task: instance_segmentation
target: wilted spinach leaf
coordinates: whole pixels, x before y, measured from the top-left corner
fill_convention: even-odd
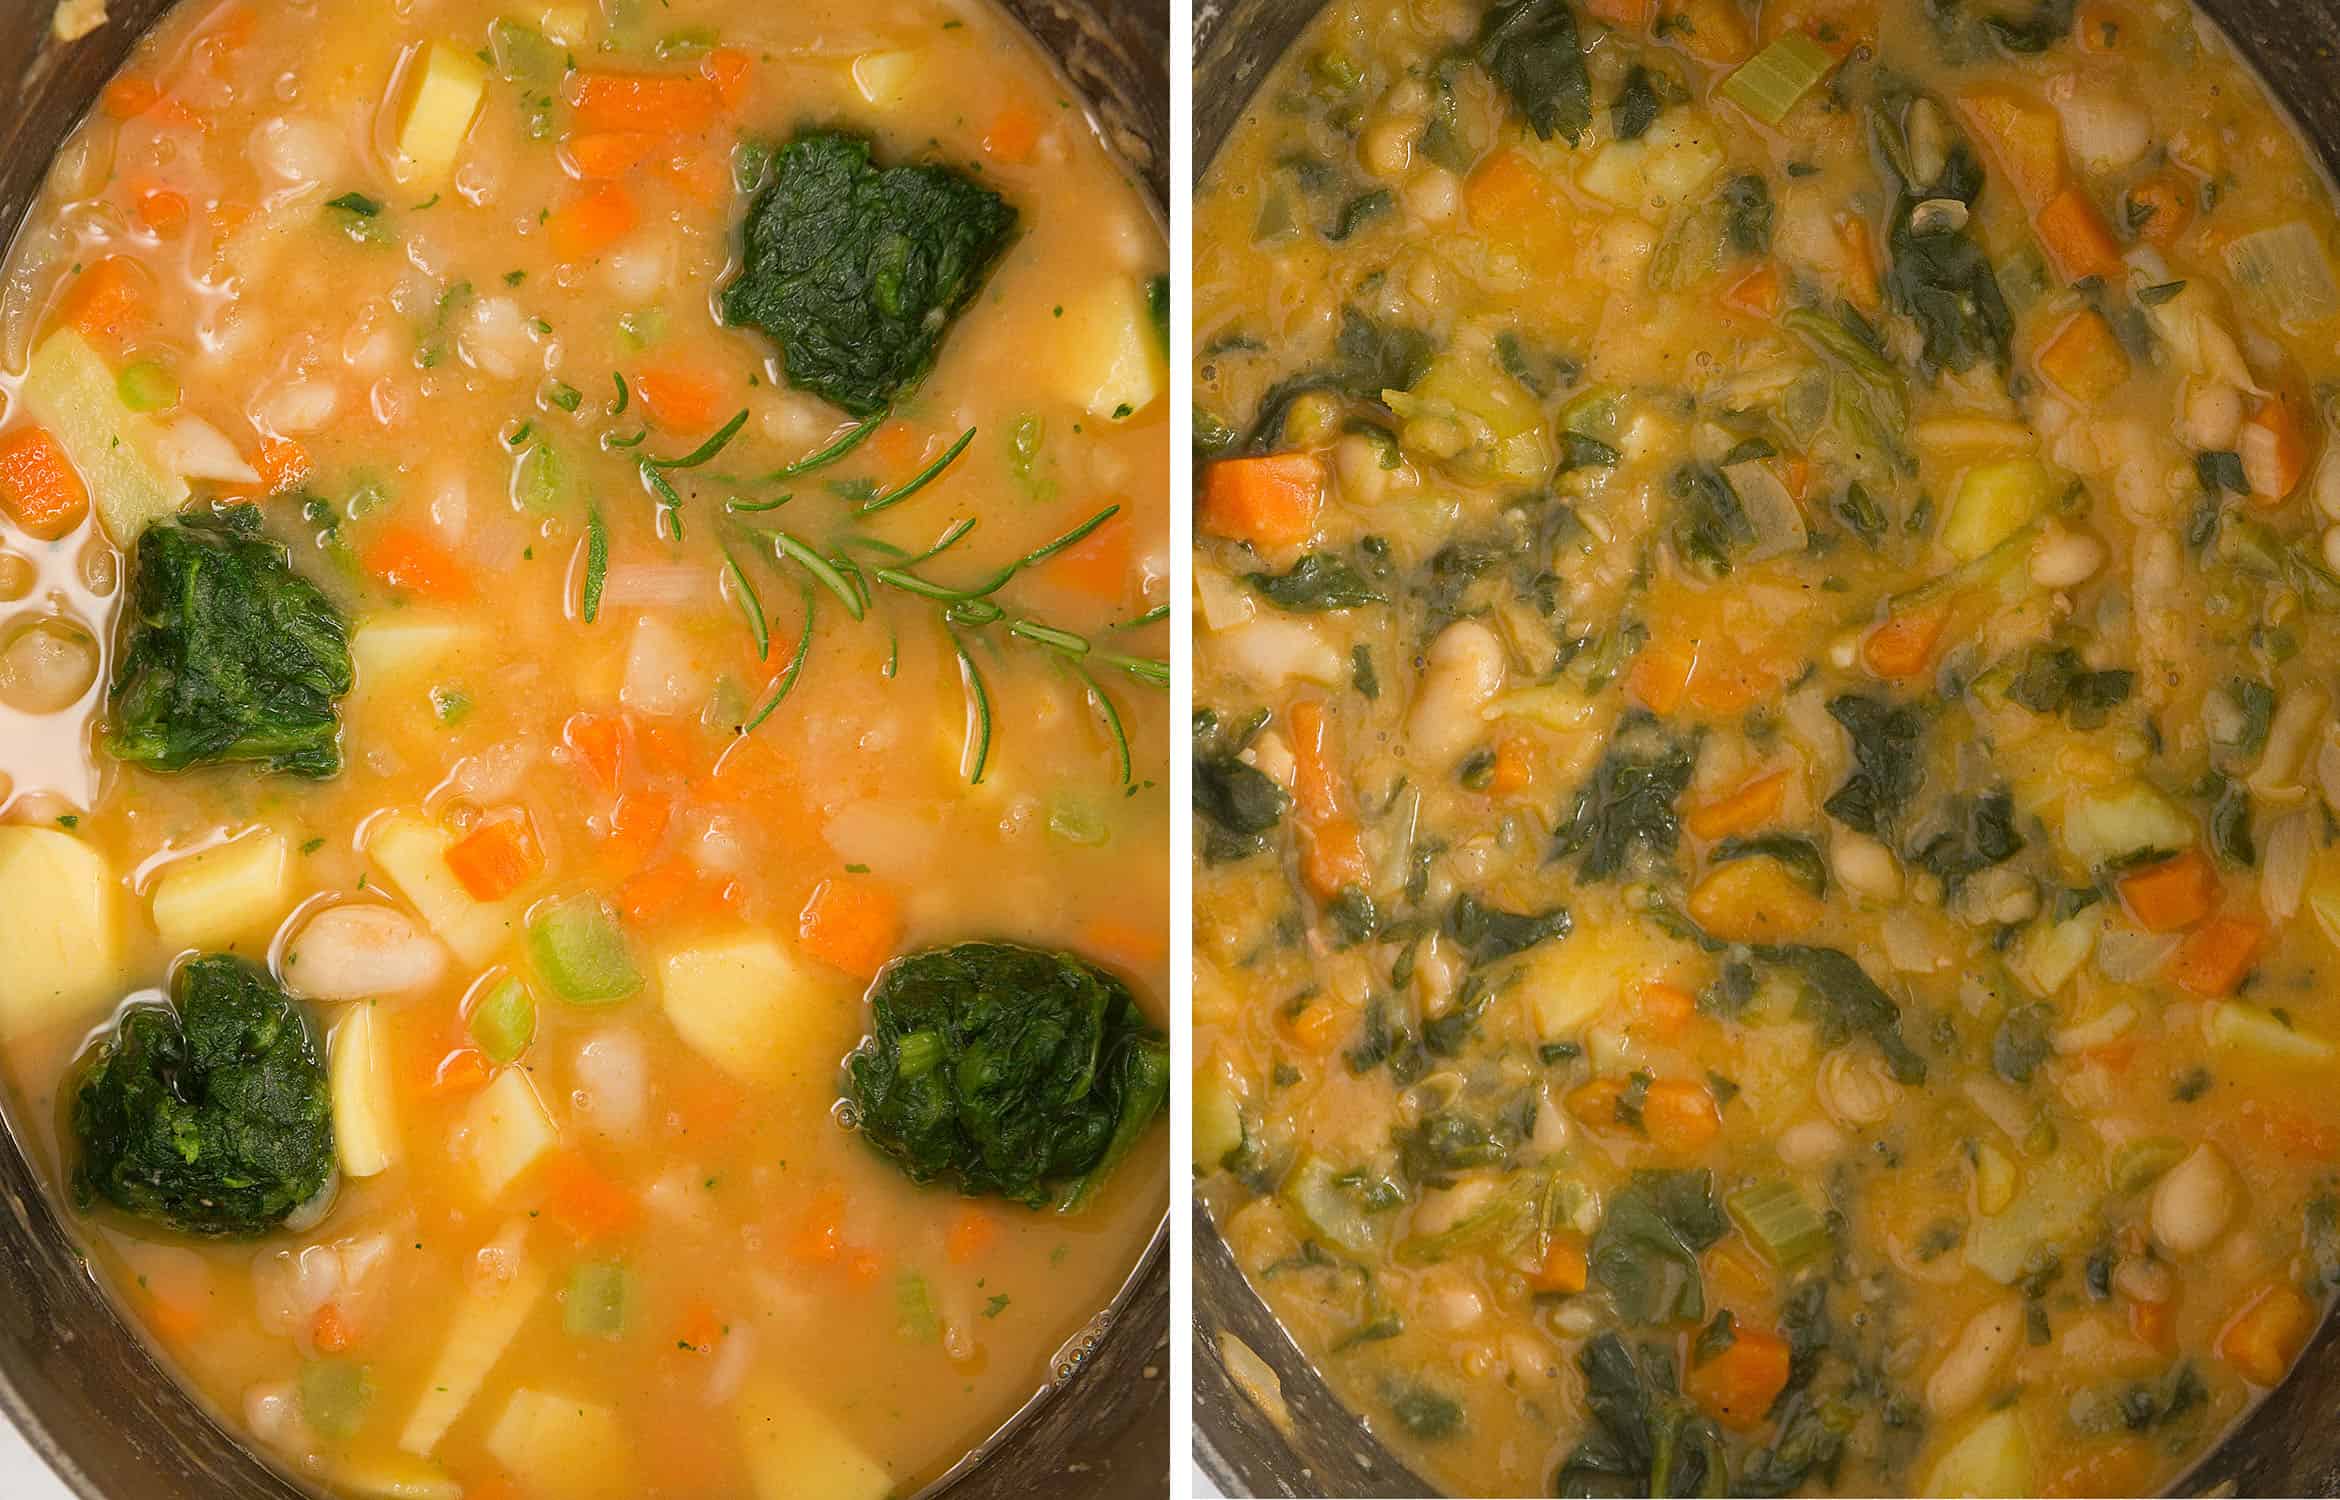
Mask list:
[[[1900,1031],[1900,1008],[1852,957],[1836,949],[1799,945],[1778,945],[1752,949],[1757,960],[1787,968],[1801,980],[1807,997],[1816,1007],[1823,1039],[1833,1045],[1857,1035],[1867,1035],[1879,1046],[1896,1078],[1906,1084],[1922,1084],[1928,1071],[1925,1062],[1908,1044]]]
[[[1854,764],[1845,781],[1823,804],[1824,811],[1850,828],[1873,837],[1882,837],[1918,790],[1923,781],[1920,741],[1924,720],[1914,705],[1894,705],[1883,699],[1845,693],[1829,701],[1828,710],[1850,736]]]
[[[1244,575],[1247,582],[1279,609],[1289,612],[1319,612],[1348,609],[1383,602],[1384,596],[1370,586],[1346,560],[1327,553],[1308,553],[1282,575],[1259,572]]]
[[[1619,728],[1608,751],[1587,784],[1578,793],[1554,848],[1556,859],[1580,853],[1579,877],[1591,881],[1607,880],[1621,872],[1637,847],[1660,861],[1670,861],[1678,845],[1680,826],[1675,804],[1690,780],[1698,757],[1695,743],[1670,740],[1646,715],[1628,718]]]
[[[1638,1324],[1695,1323],[1704,1319],[1705,1307],[1698,1254],[1721,1238],[1729,1226],[1715,1200],[1711,1174],[1704,1168],[1673,1171],[1637,1169],[1627,1187],[1611,1196],[1590,1250],[1590,1278],[1609,1293],[1621,1319]]]
[[[1538,138],[1549,140],[1556,132],[1578,145],[1591,122],[1590,82],[1569,0],[1502,0],[1488,9],[1478,36],[1477,60],[1521,112]]]
[[[1467,892],[1458,895],[1446,919],[1446,931],[1461,945],[1475,967],[1505,959],[1545,941],[1566,937],[1572,928],[1572,916],[1566,908],[1555,908],[1538,914],[1513,913],[1484,904]]]
[[[1722,1437],[1714,1423],[1681,1395],[1671,1351],[1646,1345],[1637,1350],[1613,1332],[1603,1332],[1586,1343],[1577,1356],[1593,1425],[1554,1475],[1553,1492],[1560,1496],[1692,1497],[1727,1493],[1730,1476]]]

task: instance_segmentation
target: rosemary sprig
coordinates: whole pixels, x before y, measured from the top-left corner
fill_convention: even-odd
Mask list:
[[[1121,785],[1132,785],[1134,774],[1131,747],[1117,708],[1111,697],[1089,672],[1076,662],[1068,663],[1068,669],[1080,679],[1105,724],[1118,752]]]
[[[624,414],[630,403],[630,389],[621,372],[612,371],[616,394],[616,399],[609,409],[608,415],[613,419]]]
[[[741,728],[741,735],[753,733],[790,694],[801,677],[808,655],[816,618],[816,594],[808,581],[800,586],[804,615],[804,621],[791,659],[776,681],[769,697]]]
[[[990,699],[982,673],[960,636],[946,627],[959,661],[963,686],[977,727],[970,737],[973,749],[969,785],[980,785],[987,765],[992,736],[992,716]]]
[[[884,510],[907,500],[946,471],[968,447],[976,435],[977,429],[971,426],[940,456],[917,474],[893,490],[870,496],[856,505],[856,515],[868,515]]]
[[[858,424],[822,449],[779,468],[756,482],[765,483],[782,482],[819,469],[846,456],[875,433],[887,418],[887,412],[880,412]]]
[[[728,541],[718,539],[718,546],[737,590],[739,605],[748,622],[759,660],[768,660],[770,640],[768,623],[759,596]]]
[[[581,613],[584,623],[591,624],[596,621],[606,581],[608,565],[608,540],[606,526],[597,505],[589,505],[587,516],[587,540],[586,569],[581,600]]]

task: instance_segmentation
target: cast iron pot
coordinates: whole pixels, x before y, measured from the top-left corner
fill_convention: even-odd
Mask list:
[[[1437,1492],[1384,1447],[1333,1394],[1248,1284],[1198,1198],[1193,1214],[1194,1459],[1227,1496],[1422,1496]],[[2219,1488],[2246,1496],[2337,1496],[2340,1488],[2340,1319],[2327,1319],[2290,1378],[2169,1491],[2190,1496]],[[2340,175],[2340,0],[2196,0],[2231,38],[2336,175]],[[1198,174],[1207,170],[1267,73],[1320,8],[1321,0],[1197,0],[1194,28],[1194,159]],[[1231,1382],[1218,1349],[1222,1330],[1242,1340],[1277,1372],[1294,1421],[1290,1438],[1277,1430]]]
[[[244,1448],[153,1359],[101,1291],[13,1134],[0,1127],[0,1407],[82,1500],[304,1500],[304,1492]],[[1167,1218],[1113,1304],[1062,1350],[1028,1405],[999,1434],[927,1491],[960,1500],[1022,1500],[1034,1492],[1115,1500],[1152,1500],[1165,1494],[1169,1461]],[[12,242],[59,145],[142,32],[169,8],[170,0],[112,0],[110,24],[74,43],[56,44],[48,31],[53,0],[0,0],[0,247]],[[1161,209],[1167,211],[1169,136],[1168,14],[1164,0],[1004,0],[1005,7],[1042,45],[1086,97],[1106,135]]]

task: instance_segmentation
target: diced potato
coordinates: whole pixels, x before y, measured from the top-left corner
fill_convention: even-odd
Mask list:
[[[181,948],[219,948],[236,938],[251,935],[283,913],[290,900],[290,856],[285,839],[273,830],[263,829],[170,862],[157,879],[151,897],[152,920],[164,943]]]
[[[2192,845],[2197,830],[2182,808],[2144,781],[2138,780],[2111,787],[2076,793],[2069,799],[2061,829],[2061,840],[2069,854],[2091,869],[2107,860],[2146,849],[2177,850]]]
[[[1576,1040],[1587,1025],[1618,1007],[1637,984],[1664,971],[1673,956],[1671,945],[1648,937],[1633,927],[1584,930],[1565,943],[1540,945],[1523,958],[1517,989],[1525,996],[1539,1039],[1549,1042]]]
[[[1216,1066],[1195,1069],[1194,1077],[1192,1139],[1194,1169],[1202,1175],[1219,1170],[1224,1159],[1242,1146],[1245,1133],[1240,1102],[1225,1072]]]
[[[354,1003],[334,1026],[329,1036],[329,1074],[333,1127],[342,1170],[351,1177],[373,1176],[396,1162],[399,1148],[390,1052],[374,1007],[369,1002]]]
[[[483,965],[501,953],[522,930],[523,903],[517,898],[482,903],[471,896],[446,862],[446,852],[454,840],[447,830],[419,815],[399,812],[382,819],[367,838],[367,852],[397,890],[450,949],[469,965]]]
[[[1654,205],[1677,206],[1688,200],[1724,163],[1718,132],[1704,114],[1692,109],[1667,110],[1636,141],[1613,140],[1601,146],[1579,180],[1585,191],[1618,209],[1637,210]]]
[[[1925,1478],[1923,1493],[1929,1497],[2003,1497],[2033,1493],[2032,1453],[2019,1409],[2011,1407],[1985,1414],[1934,1461]]]
[[[1940,539],[1945,548],[1963,561],[1979,558],[2044,512],[2057,496],[2056,480],[2047,467],[2034,459],[2019,458],[1974,465],[1961,474],[1942,525]]]
[[[429,614],[402,613],[394,615],[372,616],[359,620],[349,635],[359,692],[416,679],[477,642],[477,629],[449,617]]]
[[[1973,1268],[2004,1284],[2013,1284],[2036,1252],[2062,1250],[2090,1223],[2097,1209],[2097,1175],[2062,1158],[2031,1166],[2021,1174],[2020,1188],[2002,1212],[1974,1220],[1965,1247],[1965,1260]]]
[[[416,181],[439,181],[448,178],[484,96],[489,70],[475,55],[444,42],[430,41],[411,66],[414,74],[397,134],[398,150],[412,162]]]
[[[2320,1036],[2293,1028],[2265,1007],[2239,1001],[2223,1001],[2211,1005],[2207,1024],[2208,1036],[2215,1047],[2247,1050],[2263,1061],[2280,1065],[2321,1067],[2329,1065],[2340,1052],[2332,1042]]]
[[[2020,1183],[2020,1172],[2014,1161],[1994,1144],[1986,1142],[1977,1147],[1974,1166],[1976,1208],[1987,1217],[2004,1213],[2012,1202]]]
[[[744,932],[674,950],[661,958],[662,1004],[670,1023],[687,1044],[741,1082],[766,1086],[802,1069],[809,1059],[826,1074],[834,1060],[815,1058],[817,1039],[806,1031],[831,1017],[838,996],[765,934]]]
[[[2012,964],[2020,978],[2039,996],[2051,996],[2064,989],[2090,957],[2106,923],[2106,910],[2100,902],[2065,920],[2041,924],[2027,932]]]
[[[331,1478],[335,1492],[386,1500],[463,1500],[464,1486],[433,1461],[410,1454],[390,1453],[344,1459],[333,1467]]]
[[[459,1128],[458,1153],[467,1159],[482,1198],[492,1202],[558,1143],[558,1130],[522,1068],[506,1067],[469,1102]]]
[[[905,49],[863,52],[854,58],[850,70],[855,89],[866,102],[881,109],[898,108],[912,96],[919,67],[918,54]]]
[[[812,1406],[798,1393],[765,1376],[750,1381],[733,1403],[741,1447],[756,1500],[883,1500],[895,1490],[895,1478],[828,1414]]]
[[[0,1042],[102,1013],[121,996],[125,962],[118,880],[104,857],[79,839],[55,829],[9,824],[0,828],[0,977]]]
[[[115,373],[79,332],[66,327],[50,335],[33,356],[19,392],[27,413],[56,437],[86,485],[107,538],[127,551],[150,522],[176,513],[190,497],[188,484],[153,458],[159,428],[152,418],[130,411],[120,398]]]
[[[525,1224],[508,1225],[499,1241],[510,1248],[511,1273],[502,1280],[482,1276],[467,1289],[451,1323],[447,1340],[421,1389],[423,1393],[400,1436],[398,1447],[409,1453],[428,1456],[467,1407],[541,1299],[547,1279],[543,1269],[525,1255]]]
[[[1114,277],[1098,282],[1069,301],[1060,324],[1058,369],[1065,398],[1083,406],[1091,416],[1106,420],[1123,420],[1149,407],[1161,396],[1168,371],[1160,343],[1154,334],[1143,287],[1133,279]]]
[[[531,1494],[587,1499],[633,1493],[629,1435],[612,1408],[605,1405],[523,1387],[514,1391],[485,1440],[486,1451]]]

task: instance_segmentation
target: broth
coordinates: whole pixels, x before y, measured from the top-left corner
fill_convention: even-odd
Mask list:
[[[1198,436],[1196,1171],[1238,1263],[1333,1386],[1402,1458],[1451,1494],[2156,1493],[2287,1369],[2323,1315],[2334,1273],[2333,916],[2331,673],[2340,462],[2329,447],[2336,315],[2332,199],[2312,157],[2210,24],[2180,3],[1970,8],[1872,0],[1533,0],[1330,5],[1265,80],[1199,188],[1195,255]]]
[[[856,1132],[839,1065],[872,1027],[863,991],[896,956],[982,938],[1080,954],[1159,1023],[1166,977],[1164,356],[1147,311],[1166,261],[1159,224],[1062,81],[1005,15],[980,3],[431,5],[233,0],[181,6],[144,39],[65,148],[9,260],[0,305],[0,633],[57,622],[0,666],[0,869],[26,965],[0,982],[11,1125],[82,1218],[94,1268],[175,1369],[261,1451],[335,1494],[470,1497],[907,1493],[948,1470],[1052,1378],[1060,1349],[1114,1297],[1164,1214],[1161,1127],[1148,1128],[1074,1213],[916,1184]],[[190,1235],[114,1206],[145,1190],[142,1165],[91,1192],[81,1063],[132,1002],[189,994],[197,953],[249,960],[290,989],[330,1073],[336,1183],[261,1237]],[[924,382],[914,350],[874,384],[851,337],[822,389],[814,330],[732,313],[750,207],[852,157],[813,123],[871,140],[882,198],[913,164],[972,221],[995,189],[1015,221],[967,271]],[[221,763],[189,720],[242,690],[132,645],[136,616],[244,608],[225,531],[170,515],[244,505],[347,628],[355,678],[321,747],[279,707]],[[885,297],[921,296],[933,217],[878,223],[833,286],[893,256]],[[290,681],[329,659],[280,593],[260,634]],[[123,602],[163,568],[132,537],[193,539],[175,586]],[[108,684],[166,685],[159,733]]]

